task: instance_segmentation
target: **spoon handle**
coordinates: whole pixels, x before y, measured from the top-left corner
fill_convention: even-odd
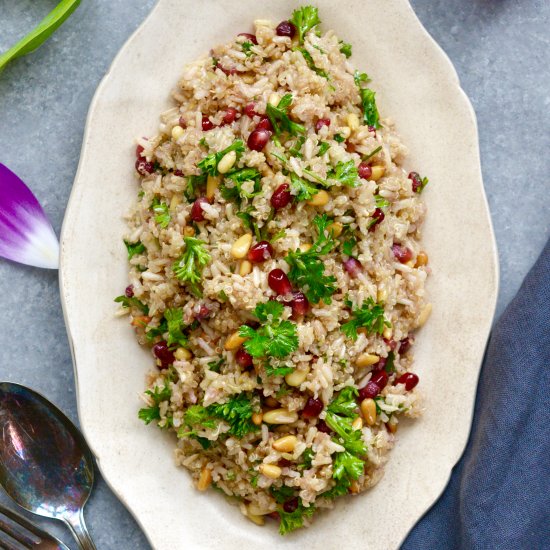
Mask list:
[[[80,550],[97,550],[95,545],[87,529],[84,519],[82,510],[64,519],[65,521],[76,540],[77,540]]]

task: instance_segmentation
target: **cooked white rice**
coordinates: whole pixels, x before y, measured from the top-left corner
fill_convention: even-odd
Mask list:
[[[186,67],[174,95],[176,106],[162,114],[159,135],[138,141],[139,198],[128,218],[129,230],[125,238],[131,252],[130,284],[120,312],[128,312],[141,344],[154,347],[155,366],[148,377],[141,418],[177,435],[176,463],[187,468],[202,491],[210,485],[239,501],[242,512],[259,525],[267,515],[280,518],[282,534],[309,522],[313,509],[331,506],[335,492],[358,494],[378,482],[401,415],[416,417],[420,409],[416,392],[395,381],[412,368],[412,354],[407,349],[432,308],[425,298],[424,283],[429,271],[419,240],[425,209],[416,185],[402,167],[406,153],[388,117],[373,129],[363,108],[359,89],[368,83],[354,80],[354,68],[341,50],[345,48],[334,32],[317,33],[318,25],[305,34],[304,43],[278,34],[272,21],[255,21],[256,46],[250,36],[239,36]],[[326,214],[324,236],[332,242],[332,250],[319,256],[326,276],[334,278],[334,291],[310,306],[305,316],[292,307],[292,296],[278,296],[268,285],[268,274],[276,268],[289,273],[288,255],[319,239],[314,219]],[[299,341],[284,358],[255,355],[250,367],[249,341],[235,339],[243,324],[262,331],[254,312],[257,305],[272,300],[284,305],[281,317]],[[282,132],[258,151],[246,147],[252,132],[265,116],[267,102],[276,105],[287,93],[293,96],[287,115],[305,131]],[[361,471],[338,473],[338,461],[345,462],[348,439],[331,430],[330,414],[360,431],[356,438],[364,450],[350,452]],[[246,146],[223,176],[215,167],[207,185],[199,161],[228,147],[241,139]],[[351,310],[377,303],[382,308],[384,325],[359,327],[355,341],[341,326],[356,317]],[[252,244],[271,239],[272,255],[262,262],[249,262],[246,256],[236,259],[233,244],[245,233],[252,234]],[[273,210],[271,200],[274,191],[291,181],[292,175],[323,191],[308,200],[298,200],[296,184],[290,185],[292,202]],[[202,265],[191,260],[190,271],[201,276],[194,286],[177,267],[196,243],[188,238],[200,239],[199,247],[208,254]],[[237,201],[230,175],[246,167],[259,171],[255,194],[253,180],[243,181]],[[349,413],[334,412],[335,398],[356,392]],[[344,185],[335,168],[352,167],[351,185]],[[278,408],[288,423],[267,422]],[[287,367],[287,375],[268,375],[266,368]],[[206,194],[208,199],[192,212],[195,199]],[[291,277],[294,290],[309,294],[310,286],[299,287]],[[353,171],[362,163],[362,179]],[[378,395],[371,393],[378,375]],[[240,346],[240,365],[235,359]]]

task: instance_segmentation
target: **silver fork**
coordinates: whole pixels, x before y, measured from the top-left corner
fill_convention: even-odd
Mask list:
[[[65,544],[53,536],[34,525],[25,518],[14,512],[6,508],[0,504],[0,549],[5,550],[19,550],[23,549],[42,550],[69,550]]]

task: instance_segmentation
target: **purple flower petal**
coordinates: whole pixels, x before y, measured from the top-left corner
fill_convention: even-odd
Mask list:
[[[59,243],[51,225],[37,199],[21,179],[0,162],[0,256],[23,264],[52,269],[58,269]]]

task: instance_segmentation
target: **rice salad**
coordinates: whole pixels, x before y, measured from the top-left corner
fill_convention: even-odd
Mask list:
[[[238,503],[243,514],[259,526],[273,518],[282,535],[310,523],[317,509],[331,507],[336,497],[360,494],[379,480],[401,418],[418,416],[421,406],[415,389],[420,378],[412,372],[414,335],[432,312],[423,287],[429,272],[428,258],[419,241],[426,209],[420,195],[429,180],[402,168],[406,153],[390,119],[380,117],[369,77],[351,66],[351,46],[321,27],[317,8],[306,6],[295,10],[287,22],[255,21],[253,33],[243,33],[186,67],[173,95],[176,105],[161,115],[159,134],[138,140],[135,168],[140,187],[137,201],[127,217],[129,228],[125,238],[130,266],[130,284],[117,300],[120,314],[128,314],[140,344],[151,348],[154,365],[147,378],[139,419],[175,434],[175,462],[189,470],[198,490],[214,488]]]

